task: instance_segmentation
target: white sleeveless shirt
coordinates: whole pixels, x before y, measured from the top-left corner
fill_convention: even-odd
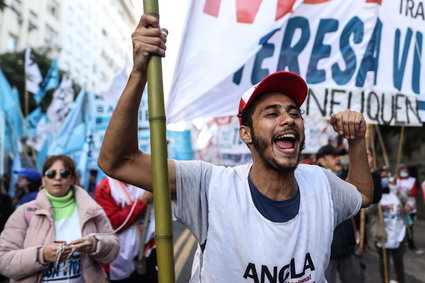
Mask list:
[[[315,166],[300,166],[295,170],[295,175],[300,191],[300,206],[298,214],[292,219],[286,222],[276,223],[267,219],[258,211],[253,202],[248,183],[248,176],[251,165],[238,166],[230,168],[216,166],[206,167],[204,163],[201,172],[211,170],[209,174],[201,173],[206,176],[208,186],[206,190],[207,220],[207,231],[203,232],[204,228],[197,227],[196,220],[187,215],[189,209],[193,214],[196,209],[184,207],[191,204],[186,203],[178,197],[193,198],[193,193],[184,195],[178,190],[184,190],[182,186],[189,186],[194,180],[184,180],[185,169],[177,169],[177,198],[176,217],[185,224],[193,231],[200,244],[204,244],[203,239],[205,234],[206,246],[203,252],[197,251],[198,257],[195,261],[191,282],[325,282],[324,271],[328,264],[333,231],[337,223],[328,178],[322,169]],[[358,192],[349,214],[342,217],[354,215],[360,207],[361,199]],[[191,168],[191,174],[196,174],[196,168]],[[204,214],[205,208],[201,207],[200,214]],[[201,184],[200,191],[204,190]]]

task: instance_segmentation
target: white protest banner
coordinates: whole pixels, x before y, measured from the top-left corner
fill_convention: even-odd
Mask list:
[[[283,70],[299,73],[305,79],[318,102],[316,106],[327,107],[326,111],[319,111],[322,117],[326,118],[338,108],[323,104],[333,95],[334,101],[363,112],[368,123],[396,125],[421,126],[420,112],[425,108],[425,84],[423,46],[424,22],[423,1],[415,0],[390,1],[386,0],[314,0],[296,1],[233,1],[206,0],[194,2],[190,15],[180,58],[176,70],[167,107],[168,123],[200,117],[216,117],[236,114],[240,96],[244,91],[272,72]],[[286,5],[286,14],[281,8]],[[310,111],[307,115],[318,112]]]

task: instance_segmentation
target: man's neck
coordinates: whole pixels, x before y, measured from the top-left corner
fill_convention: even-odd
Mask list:
[[[297,191],[297,185],[294,173],[294,171],[286,173],[279,172],[279,171],[268,168],[259,164],[254,163],[251,168],[250,175],[251,179],[255,186],[262,194],[271,199],[279,201],[286,200],[294,197]]]

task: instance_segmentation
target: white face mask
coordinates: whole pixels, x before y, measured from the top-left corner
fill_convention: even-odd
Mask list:
[[[409,173],[407,172],[401,172],[400,175],[402,178],[406,178],[409,177]]]

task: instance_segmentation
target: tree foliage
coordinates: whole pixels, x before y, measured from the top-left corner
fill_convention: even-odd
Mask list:
[[[14,52],[8,52],[0,55],[0,67],[11,85],[17,88],[19,92],[22,112],[25,116],[25,75],[24,71],[25,63],[25,50]],[[38,66],[44,79],[50,67],[54,55],[51,47],[41,47],[36,49],[32,49],[31,54],[32,58]],[[54,90],[54,89],[47,92],[40,104],[44,112],[50,104]],[[37,107],[37,106],[32,94],[28,94],[29,110],[28,114]],[[74,83],[73,84],[74,92],[75,96],[80,91],[80,86]],[[60,70],[60,80],[67,72]]]
[[[0,11],[3,11],[4,8],[7,7],[7,6],[4,0],[0,0]]]

